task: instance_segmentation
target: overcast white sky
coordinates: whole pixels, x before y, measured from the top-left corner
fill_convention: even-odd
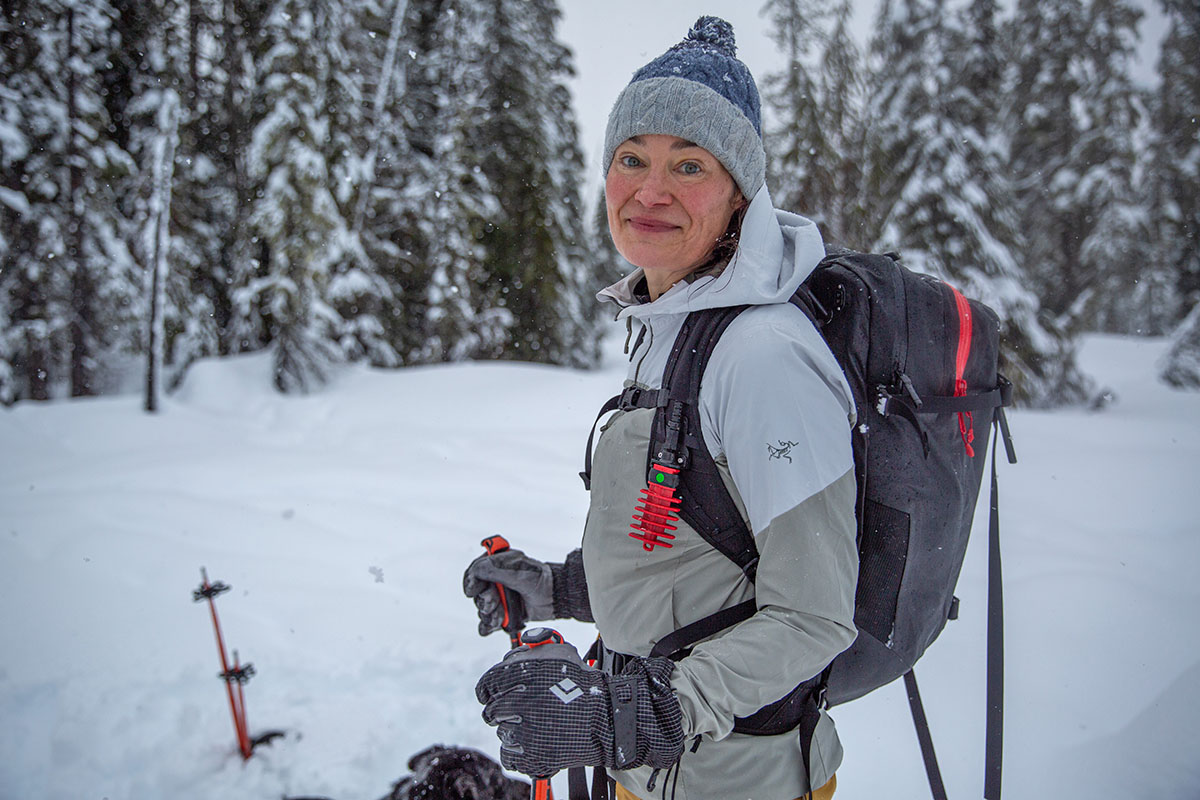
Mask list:
[[[635,71],[684,37],[693,22],[703,13],[722,17],[733,24],[740,58],[747,64],[761,88],[765,75],[779,69],[781,60],[768,34],[767,23],[759,14],[762,0],[562,0],[563,15],[558,37],[574,51],[577,77],[572,85],[587,170],[586,203],[598,192],[603,133],[610,107]],[[1143,52],[1139,78],[1150,81],[1157,58],[1157,44],[1163,33],[1163,22],[1156,0],[1133,0],[1146,14],[1142,22]],[[873,22],[877,0],[856,0],[855,28],[865,41]]]

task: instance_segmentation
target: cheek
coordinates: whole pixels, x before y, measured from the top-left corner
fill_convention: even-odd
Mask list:
[[[713,192],[702,198],[697,198],[693,218],[702,220],[706,238],[711,234],[714,238],[724,233],[728,225],[733,209],[728,200],[728,193]]]
[[[610,172],[605,184],[605,199],[607,219],[611,230],[615,228],[619,220],[619,213],[630,195],[627,182]]]
[[[630,194],[630,181],[618,174],[616,170],[608,172],[605,183],[605,200],[610,213],[622,206]]]
[[[606,213],[609,232],[611,237],[615,237],[618,233],[618,227],[617,208],[606,199]]]

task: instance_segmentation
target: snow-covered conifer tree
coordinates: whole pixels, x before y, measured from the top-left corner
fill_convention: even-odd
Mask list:
[[[552,304],[553,314],[559,321],[551,341],[550,351],[541,360],[582,368],[593,367],[599,363],[601,328],[605,312],[595,298],[595,293],[611,282],[612,265],[599,258],[579,189],[583,182],[584,159],[579,146],[579,136],[570,94],[563,81],[574,74],[573,57],[570,50],[557,41],[556,29],[560,14],[556,0],[540,0],[530,21],[529,37],[546,43],[547,69],[542,121],[547,158],[547,184],[542,191],[551,214],[551,234],[554,245],[554,265],[560,285]]]
[[[107,3],[81,0],[64,0],[59,10],[66,34],[60,45],[65,75],[66,136],[64,143],[64,200],[68,204],[65,259],[71,285],[69,325],[70,393],[74,396],[93,395],[102,389],[101,363],[114,353],[129,353],[136,345],[136,320],[140,317],[141,275],[127,245],[126,229],[118,212],[116,191],[123,177],[135,170],[131,158],[108,138],[109,121],[102,97],[99,73],[107,66],[112,39],[107,35],[114,13]]]
[[[339,356],[335,339],[341,320],[327,301],[331,269],[343,255],[346,224],[331,190],[331,176],[325,145],[331,135],[327,101],[330,61],[328,43],[340,35],[338,9],[328,0],[309,3],[296,0],[276,0],[264,26],[267,48],[257,66],[258,101],[267,111],[253,131],[247,160],[251,176],[258,182],[249,222],[258,237],[258,276],[235,295],[244,317],[259,314],[275,355],[275,384],[282,392],[306,391],[320,385]]]
[[[446,7],[447,0],[400,0],[393,5],[383,2],[363,6],[364,28],[375,33],[371,67],[364,66],[373,103],[379,99],[387,82],[385,103],[372,107],[373,140],[365,143],[362,169],[369,173],[359,186],[352,227],[382,286],[367,306],[400,364],[441,359],[441,347],[431,347],[427,327],[432,247],[439,243],[433,233],[438,184],[435,146],[440,146],[440,99],[448,91],[445,28],[454,22]],[[384,72],[392,42],[397,35],[390,80]],[[396,15],[403,4],[402,30],[395,30]],[[375,363],[387,363],[373,355],[367,355]]]
[[[500,357],[563,363],[580,362],[580,339],[594,339],[596,328],[582,307],[573,308],[564,293],[580,292],[579,286],[591,283],[592,266],[584,247],[586,224],[576,188],[582,166],[564,80],[572,71],[570,53],[556,38],[555,27],[559,13],[553,0],[462,0],[458,5],[471,33],[464,42],[478,48],[466,56],[466,67],[485,77],[478,93],[467,93],[474,110],[468,118],[461,113],[468,106],[457,103],[456,118],[461,121],[462,140],[472,151],[453,157],[452,162],[466,164],[486,182],[487,192],[496,199],[495,206],[478,205],[484,224],[475,234],[484,258],[469,275],[478,346],[471,354],[476,357]]]
[[[1190,0],[1164,0],[1162,4],[1171,25],[1163,41],[1158,67],[1160,83],[1153,99],[1153,134],[1148,182],[1153,200],[1151,207],[1160,248],[1154,260],[1171,272],[1170,299],[1174,302],[1168,319],[1173,323],[1200,301],[1200,113],[1200,60],[1195,56],[1200,50],[1200,14]]]
[[[396,296],[363,238],[371,233],[366,221],[379,180],[379,161],[399,155],[392,150],[384,151],[383,145],[394,146],[396,139],[385,135],[385,130],[396,125],[395,98],[403,102],[404,74],[400,57],[408,0],[344,2],[341,14],[346,18],[339,40],[330,42],[326,99],[331,133],[325,148],[336,202],[349,226],[342,258],[333,266],[327,298],[341,320],[336,335],[343,357],[352,360],[364,359],[377,366],[397,366],[402,359],[389,335],[387,316]]]
[[[1075,105],[1079,135],[1077,155],[1081,178],[1075,190],[1078,206],[1085,212],[1080,264],[1091,285],[1089,302],[1082,306],[1080,323],[1090,329],[1136,334],[1165,333],[1170,323],[1163,290],[1169,287],[1169,269],[1161,263],[1147,263],[1151,223],[1141,174],[1139,132],[1144,120],[1144,101],[1130,73],[1138,48],[1138,22],[1143,14],[1126,0],[1091,0],[1086,13],[1082,66],[1086,77]]]
[[[236,223],[239,201],[236,184],[245,170],[239,162],[245,146],[232,131],[232,120],[243,111],[243,97],[230,82],[244,64],[238,53],[256,32],[253,26],[242,27],[240,14],[255,4],[207,0],[178,0],[140,6],[162,5],[163,19],[151,27],[149,44],[135,48],[145,54],[151,82],[134,103],[143,130],[140,162],[149,166],[160,132],[155,120],[161,94],[167,87],[180,95],[177,151],[171,197],[171,228],[168,281],[164,289],[164,383],[169,386],[181,380],[187,367],[198,358],[231,352],[232,278],[229,251],[245,234],[245,225]],[[137,0],[122,0],[137,7]]]
[[[218,251],[221,227],[212,224],[215,214],[210,177],[215,174],[202,143],[209,139],[206,115],[211,99],[197,76],[209,74],[211,54],[201,56],[200,0],[141,2],[134,0],[110,0],[117,14],[110,31],[110,58],[101,77],[112,139],[131,155],[138,168],[123,180],[116,199],[128,242],[140,272],[137,322],[133,348],[147,361],[147,405],[155,403],[161,388],[169,387],[195,358],[216,352],[216,331],[206,275],[218,269],[214,255]],[[180,92],[189,99],[181,103]]]
[[[100,75],[108,68],[114,12],[107,2],[56,1],[12,4],[5,7],[4,75],[3,163],[5,168],[4,261],[0,274],[7,324],[0,338],[0,359],[6,363],[7,384],[0,391],[7,399],[49,397],[56,385],[75,395],[93,394],[103,389],[102,363],[115,353],[127,352],[135,343],[139,274],[127,247],[117,201],[122,180],[134,167],[127,153],[108,137],[110,124]]]
[[[1119,276],[1135,257],[1135,239],[1144,236],[1145,218],[1133,185],[1135,158],[1132,136],[1138,117],[1136,98],[1128,74],[1138,13],[1121,0],[1095,0],[1086,7],[1081,0],[1020,0],[1010,33],[1016,75],[1009,124],[1011,141],[1010,162],[1017,183],[1022,225],[1028,236],[1027,260],[1037,268],[1030,273],[1044,308],[1070,329],[1095,326],[1104,292],[1116,293],[1126,300],[1137,287]]]
[[[465,31],[463,18],[454,2],[447,0],[369,0],[359,7],[360,28],[368,35],[349,51],[356,56],[369,113],[352,167],[356,177],[350,224],[355,250],[352,267],[335,278],[332,295],[350,329],[343,336],[343,346],[352,345],[378,367],[448,359],[446,341],[458,341],[453,319],[470,319],[468,311],[457,315],[440,307],[458,302],[455,295],[443,295],[439,287],[454,264],[469,265],[474,259],[460,256],[472,218],[471,196],[482,193],[449,144],[455,133],[447,123],[455,97],[467,104],[471,86],[464,84],[456,35]],[[458,186],[460,190],[448,195],[446,186]]]
[[[863,227],[864,245],[875,249],[896,250],[904,233],[897,223],[905,220],[902,199],[917,184],[923,166],[928,163],[928,143],[936,139],[938,120],[933,104],[938,81],[939,49],[943,42],[944,0],[885,0],[880,8],[869,50],[870,56],[864,137],[864,168],[862,186]],[[919,252],[904,252],[907,264],[919,270],[927,268]]]
[[[426,339],[418,357],[422,361],[453,360],[492,356],[502,348],[513,316],[505,309],[481,296],[486,252],[481,243],[485,230],[500,213],[501,205],[480,162],[493,144],[480,134],[479,126],[488,114],[487,91],[493,77],[480,64],[489,39],[490,9],[476,0],[448,0],[429,32],[429,47],[419,80],[423,84],[416,98],[421,116],[413,130],[412,146],[430,153],[424,192],[416,209],[423,231],[427,275],[423,323]]]
[[[1004,368],[1016,385],[1019,400],[1039,405],[1080,400],[1088,384],[1074,366],[1073,346],[1061,332],[1039,320],[1039,304],[1020,256],[1025,241],[1020,231],[1014,190],[1004,167],[1006,151],[1000,117],[1003,55],[996,25],[997,4],[992,0],[974,0],[953,16],[942,16],[940,9],[917,9],[880,31],[886,36],[889,30],[910,38],[913,29],[924,29],[924,37],[911,41],[906,69],[925,71],[881,79],[892,120],[913,120],[907,131],[898,123],[883,127],[886,134],[900,139],[885,140],[885,152],[904,154],[907,178],[888,210],[878,248],[899,250],[908,267],[941,277],[996,309],[1001,318]]]
[[[1153,103],[1154,131],[1150,179],[1162,264],[1173,272],[1173,295],[1181,310],[1174,315],[1187,314],[1172,334],[1172,345],[1161,370],[1162,379],[1177,387],[1200,388],[1200,218],[1200,115],[1200,64],[1195,56],[1200,48],[1200,14],[1189,0],[1163,0],[1162,4],[1171,25],[1163,42],[1158,68],[1160,84]]]
[[[764,137],[770,150],[771,185],[776,205],[811,217],[827,231],[825,216],[834,184],[832,174],[846,154],[837,151],[834,137],[839,133],[826,123],[827,97],[819,92],[816,55],[827,42],[823,26],[829,14],[827,5],[816,0],[771,0],[762,9],[771,17],[774,39],[786,65],[781,72],[766,76],[763,87],[765,98],[778,122],[777,129],[767,131]]]
[[[859,249],[868,249],[876,228],[864,221],[864,135],[867,128],[863,55],[849,28],[853,5],[845,0],[832,9],[808,2],[798,3],[788,1],[768,5],[776,23],[775,36],[787,59],[783,73],[767,76],[765,96],[777,125],[767,135],[772,187],[777,205],[805,214],[818,222],[828,243]]]
[[[1081,212],[1073,195],[1080,176],[1075,157],[1078,135],[1073,122],[1075,101],[1084,81],[1074,52],[1082,45],[1083,5],[1081,0],[1021,0],[1008,31],[1013,53],[1014,87],[1008,122],[1010,130],[1010,167],[1017,185],[1021,225],[1027,236],[1026,258],[1034,286],[1047,309],[1069,323],[1068,308],[1086,287],[1081,262]]]
[[[176,201],[178,268],[189,273],[193,293],[208,309],[217,355],[261,348],[268,337],[252,304],[237,304],[233,296],[255,279],[256,236],[249,220],[256,187],[247,160],[252,133],[267,112],[256,86],[256,64],[268,39],[264,32],[269,3],[234,0],[189,0],[189,4],[205,1],[209,16],[202,19],[196,55],[200,75],[191,94],[197,98],[197,108],[186,109],[181,132],[183,156],[180,160],[182,191]],[[205,330],[195,330],[172,348],[173,359],[180,369],[192,358],[207,353],[210,334]],[[203,314],[193,324],[206,321]]]
[[[1194,304],[1190,312],[1173,332],[1171,339],[1171,345],[1161,368],[1160,377],[1167,383],[1178,388],[1200,389],[1200,302]]]
[[[59,121],[65,117],[58,31],[54,11],[43,3],[25,2],[6,7],[0,29],[0,66],[5,80],[0,85],[0,222],[0,341],[0,398],[6,404],[22,398],[49,399],[52,385],[62,379],[56,341],[61,340],[66,328],[68,285],[64,271],[57,268],[64,253],[65,208],[60,204],[62,185],[56,178],[62,158],[64,132]]]
[[[853,4],[848,0],[836,9],[833,27],[821,59],[818,92],[822,105],[828,153],[836,162],[828,172],[830,188],[826,190],[826,206],[822,213],[825,224],[827,239],[842,246],[863,249],[867,246],[863,196],[864,182],[864,139],[867,123],[864,113],[865,93],[863,56],[850,28]]]

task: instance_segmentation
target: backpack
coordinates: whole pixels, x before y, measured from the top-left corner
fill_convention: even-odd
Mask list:
[[[845,374],[858,411],[852,444],[857,483],[857,513],[860,565],[855,601],[856,641],[821,674],[801,684],[788,696],[735,723],[735,732],[773,736],[798,727],[803,738],[810,739],[821,708],[852,700],[903,676],[934,797],[945,798],[912,667],[950,619],[957,616],[958,601],[953,594],[965,553],[985,464],[990,427],[1001,429],[1009,462],[1016,463],[1003,408],[1011,403],[1012,385],[998,372],[999,322],[994,311],[941,281],[903,268],[895,254],[871,255],[841,250],[827,254],[791,299],[815,324]],[[648,482],[680,502],[675,513],[753,580],[758,559],[754,538],[730,496],[702,438],[697,397],[704,368],[723,331],[747,306],[692,312],[673,343],[660,391],[629,388],[606,404],[600,416],[614,409],[655,408],[647,465]],[[999,798],[1002,715],[1002,628],[994,445],[993,441],[989,574],[988,693],[985,798]],[[658,642],[651,654],[682,657],[690,646],[752,616],[757,610],[753,599],[679,629]],[[590,436],[583,479],[590,484]]]

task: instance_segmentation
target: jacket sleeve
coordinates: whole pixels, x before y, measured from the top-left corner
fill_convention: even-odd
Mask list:
[[[705,440],[718,463],[724,462],[732,479],[731,491],[748,518],[760,553],[755,589],[758,611],[753,617],[698,646],[679,663],[672,680],[684,712],[686,734],[729,735],[736,717],[748,716],[815,675],[855,640],[854,599],[858,567],[855,514],[856,490],[849,431],[854,416],[852,396],[835,361],[806,318],[800,325],[778,311],[755,316],[752,309],[734,322],[715,349],[702,383],[700,401]]]
[[[578,548],[568,553],[563,563],[549,563],[553,579],[553,598],[554,614],[556,619],[575,619],[586,622],[594,622],[591,610],[587,583],[583,565],[582,549]]]

